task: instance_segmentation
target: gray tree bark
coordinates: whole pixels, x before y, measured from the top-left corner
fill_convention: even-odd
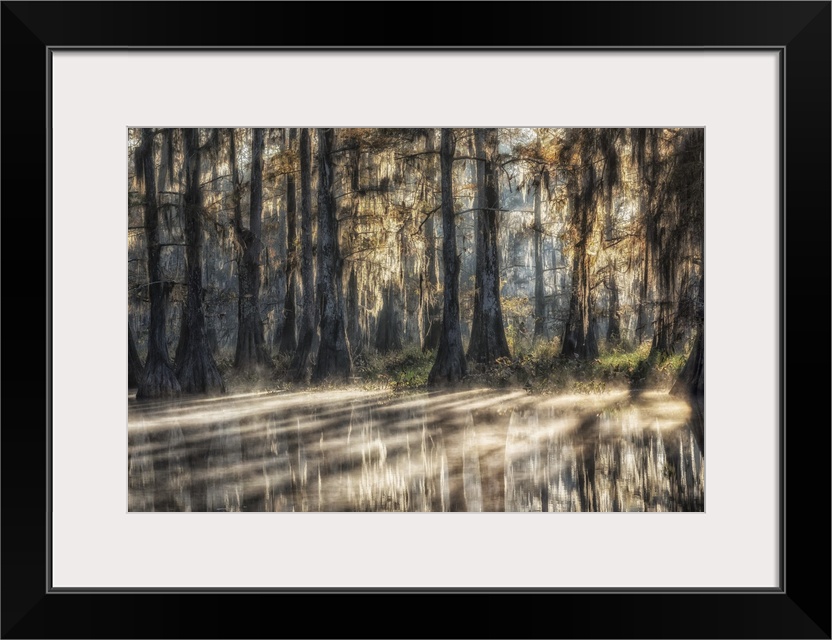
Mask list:
[[[534,339],[546,338],[545,311],[545,295],[543,271],[543,253],[542,249],[543,235],[541,208],[541,178],[538,174],[533,183],[534,193],[534,245],[533,249],[534,253],[535,274],[534,289]]]
[[[297,243],[296,180],[294,174],[290,173],[286,176],[287,220],[287,254],[285,270],[287,285],[283,311],[283,328],[280,336],[279,353],[294,353],[297,347],[296,330],[296,291],[297,269]],[[289,132],[289,149],[293,149],[297,136],[297,129],[291,128]]]
[[[201,254],[203,233],[201,222],[204,212],[201,184],[201,164],[202,156],[199,146],[199,129],[182,129],[185,178],[184,210],[185,226],[187,280],[188,285],[185,310],[185,320],[186,336],[181,359],[176,361],[176,374],[183,392],[188,393],[213,394],[225,393],[225,385],[215,363],[206,338],[204,312],[204,295],[202,285],[202,258]]]
[[[671,390],[672,395],[704,396],[704,276],[702,276],[698,288],[696,306],[696,334],[692,351]]]
[[[334,132],[333,128],[317,129],[318,151],[318,203],[317,290],[320,321],[320,342],[313,377],[316,382],[336,377],[348,380],[352,372],[352,362],[346,332],[342,285],[342,261],[339,249],[339,231],[333,190],[334,174],[332,155]]]
[[[358,282],[355,267],[352,266],[348,280],[346,306],[346,310],[348,325],[348,337],[352,356],[358,355],[363,349],[362,345],[363,341],[363,334],[361,326],[361,317]]]
[[[311,165],[311,141],[309,128],[301,128],[299,138],[300,186],[301,192],[301,240],[300,263],[302,294],[302,300],[298,344],[291,365],[293,379],[300,381],[308,380],[310,375],[310,360],[313,343],[317,329],[315,321],[315,300],[312,234],[313,220],[312,214]]]
[[[478,209],[477,216],[477,243],[474,310],[471,334],[467,355],[468,360],[484,364],[491,364],[503,357],[511,357],[504,328],[500,296],[500,271],[497,245],[499,200],[497,154],[497,128],[475,129],[477,164]]]
[[[621,339],[621,321],[619,295],[618,287],[615,276],[616,270],[616,262],[613,260],[610,270],[607,287],[609,296],[608,315],[608,323],[606,341],[608,345],[616,345],[620,343]]]
[[[565,328],[561,354],[585,360],[596,358],[599,354],[592,312],[591,285],[590,281],[591,273],[590,258],[587,251],[587,245],[592,232],[594,216],[590,215],[588,204],[585,197],[574,197],[572,203],[572,222],[575,239],[573,250],[573,262],[572,283],[569,313]],[[594,181],[591,174],[588,180],[590,186]],[[592,164],[584,170],[592,173]]]
[[[704,385],[705,381],[704,364],[704,276],[699,286],[697,309],[697,328],[692,351],[669,393],[676,396],[686,397],[690,404],[692,411],[689,423],[700,449],[704,452]]]
[[[128,388],[137,388],[142,378],[144,367],[138,352],[132,330],[128,321]]]
[[[248,229],[244,227],[238,199],[235,214],[235,229],[242,254],[239,259],[238,278],[239,293],[238,304],[238,329],[234,368],[246,371],[261,370],[269,370],[273,368],[273,363],[266,349],[259,300],[259,294],[261,282],[260,259],[262,246],[261,237],[263,194],[262,184],[264,133],[263,128],[254,128],[252,132],[252,156],[249,223]],[[236,173],[236,156],[234,142],[234,134],[232,129],[231,134],[231,151],[234,173]]]
[[[170,361],[167,347],[166,330],[166,301],[169,285],[162,280],[160,256],[160,241],[154,153],[153,149],[154,133],[152,129],[146,128],[142,130],[142,142],[137,155],[136,167],[138,176],[144,185],[145,206],[144,223],[148,253],[149,294],[151,307],[148,346],[148,354],[143,374],[137,390],[137,399],[152,399],[174,397],[181,393],[181,388]]]
[[[388,282],[384,290],[382,308],[378,318],[375,345],[376,350],[380,353],[385,353],[402,349],[401,332],[397,320],[394,301],[395,300],[394,287],[392,282]]]
[[[444,127],[441,131],[440,160],[442,203],[444,282],[442,331],[435,361],[428,378],[428,384],[432,386],[458,382],[467,374],[467,364],[462,345],[459,314],[459,281],[460,261],[457,251],[452,179],[452,167],[454,151],[453,131]]]
[[[420,277],[420,295],[421,309],[420,316],[422,345],[422,351],[427,352],[436,349],[439,343],[441,332],[441,308],[437,301],[438,287],[438,281],[436,251],[436,239],[433,208],[435,207],[435,198],[434,194],[436,187],[434,148],[435,129],[427,129],[425,147],[427,165],[423,201],[430,212],[424,224],[425,251],[424,270]]]

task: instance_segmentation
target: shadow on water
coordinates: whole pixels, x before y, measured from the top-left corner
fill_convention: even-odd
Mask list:
[[[560,511],[703,511],[704,475],[702,412],[683,401],[660,392],[616,393],[593,395],[530,396],[521,391],[500,392],[479,389],[446,393],[391,394],[386,392],[351,391],[251,394],[186,402],[145,403],[129,400],[128,503],[129,511]]]

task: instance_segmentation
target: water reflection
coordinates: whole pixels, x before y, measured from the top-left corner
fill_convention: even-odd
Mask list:
[[[540,397],[517,392],[468,391],[395,395],[385,392],[352,391],[250,394],[188,402],[129,403],[128,508],[133,511],[703,511],[704,495],[701,412],[692,412],[686,403],[662,393],[584,395]]]

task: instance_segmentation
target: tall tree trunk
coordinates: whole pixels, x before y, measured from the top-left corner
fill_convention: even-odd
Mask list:
[[[295,325],[296,321],[296,284],[297,276],[296,189],[296,181],[294,173],[289,173],[286,178],[287,218],[287,245],[286,276],[287,286],[283,312],[283,328],[280,341],[279,352],[284,353],[293,353],[297,346]],[[293,149],[297,134],[297,129],[291,128],[289,132],[289,149]]]
[[[302,307],[299,325],[300,329],[298,343],[291,365],[292,376],[297,380],[308,380],[310,373],[310,357],[317,328],[315,324],[315,301],[312,233],[313,220],[311,198],[311,141],[309,128],[301,128],[299,138],[299,149],[301,204],[301,240],[300,263],[302,294]]]
[[[357,276],[354,264],[350,270],[350,274],[348,281],[346,305],[346,309],[348,329],[348,337],[350,345],[350,349],[353,356],[358,355],[362,350],[362,344],[363,338],[361,324],[361,316]]]
[[[653,252],[656,259],[654,266],[656,299],[654,306],[653,335],[651,344],[650,357],[661,359],[673,355],[673,336],[674,310],[676,295],[676,275],[675,264],[676,256],[668,255],[668,248],[662,245],[662,241],[657,238],[658,245]]]
[[[560,318],[563,306],[561,300],[565,286],[565,276],[567,261],[564,250],[564,242],[560,234],[555,234],[553,238],[551,256],[553,271],[553,293],[552,312],[553,318]]]
[[[426,352],[436,349],[440,340],[441,330],[441,308],[437,303],[438,284],[436,250],[436,243],[435,226],[432,213],[424,224],[424,232],[426,247],[426,264],[425,271],[420,280],[422,301],[422,311],[421,315],[422,327],[422,351]]]
[[[667,169],[663,172],[657,207],[658,216],[655,254],[658,259],[654,261],[659,306],[651,355],[658,357],[672,354],[692,321],[691,306],[687,292],[691,269],[691,260],[702,255],[702,230],[704,226],[704,139],[702,129],[687,129],[672,136],[666,141],[671,147],[666,150],[662,163]]]
[[[349,213],[346,217],[348,225],[343,236],[347,240],[346,252],[348,256],[353,256],[357,252],[359,218],[361,199],[361,182],[360,178],[361,152],[360,144],[355,142],[348,151],[348,172],[350,180],[350,205],[343,205],[345,210],[349,206]],[[364,346],[363,341],[362,318],[356,261],[352,258],[349,263],[349,273],[345,306],[347,329],[347,335],[351,354],[354,360],[363,350]]]
[[[444,383],[454,383],[462,379],[467,373],[467,364],[462,345],[459,314],[459,282],[460,260],[457,254],[452,181],[452,167],[454,151],[453,131],[443,127],[441,134],[440,155],[442,203],[444,279],[442,331],[435,361],[428,378],[428,383],[432,386]]]
[[[541,177],[537,176],[534,182],[534,257],[535,271],[534,294],[534,339],[546,338],[545,319],[545,300],[543,270],[543,253],[542,249],[543,233],[541,210],[541,191],[542,185]]]
[[[704,327],[700,326],[697,330],[697,332],[692,351],[673,386],[671,390],[672,395],[704,396]]]
[[[270,276],[270,290],[274,303],[274,315],[271,341],[275,351],[278,349],[282,338],[285,319],[283,311],[285,304],[287,289],[287,282],[285,269],[287,237],[286,211],[281,212],[279,206],[279,199],[276,194],[273,199],[272,209],[277,229],[273,239],[275,250],[276,267],[270,271],[268,266],[269,254],[266,250],[263,254],[265,259],[264,272]]]
[[[612,346],[620,344],[621,339],[621,329],[620,312],[619,293],[615,276],[616,268],[616,262],[613,260],[611,267],[607,286],[609,294],[608,319],[608,325],[606,339],[607,344]]]
[[[511,357],[504,329],[500,296],[500,274],[497,244],[499,200],[497,154],[497,129],[475,129],[477,164],[478,210],[477,217],[477,245],[474,311],[471,336],[467,353],[468,360],[485,364],[492,363],[502,357]]]
[[[134,388],[138,387],[143,375],[144,368],[139,355],[130,323],[128,321],[128,388]]]
[[[697,295],[696,312],[696,335],[691,353],[670,392],[675,395],[687,395],[693,397],[704,397],[704,391],[704,274],[700,281]]]
[[[149,294],[151,306],[148,345],[148,354],[143,374],[137,390],[137,399],[176,397],[181,393],[181,387],[177,380],[169,358],[166,335],[166,301],[169,285],[162,280],[160,256],[160,241],[153,142],[154,134],[152,129],[146,128],[142,130],[142,142],[137,157],[136,167],[140,180],[143,180],[145,201],[144,223],[148,253]]]
[[[467,358],[471,360],[471,348],[476,336],[477,340],[483,331],[480,325],[482,320],[481,305],[481,293],[483,285],[482,275],[485,252],[485,238],[481,228],[482,224],[481,208],[485,207],[483,193],[483,183],[484,173],[481,166],[481,160],[476,160],[474,175],[476,186],[474,204],[476,211],[474,219],[475,228],[473,241],[474,247],[474,274],[475,282],[473,304],[473,314],[470,329]],[[468,155],[479,157],[477,153],[478,147],[469,139]],[[462,278],[467,282],[469,278]]]
[[[639,290],[637,310],[636,342],[638,346],[644,341],[648,328],[648,315],[647,308],[650,277],[650,258],[649,243],[646,238],[644,241],[644,251],[643,255],[641,280]],[[645,219],[645,227],[648,224]],[[643,203],[643,196],[641,200]]]
[[[649,296],[651,284],[651,248],[654,244],[655,228],[655,219],[653,213],[654,206],[656,165],[658,161],[655,130],[646,128],[638,128],[631,133],[637,171],[639,181],[642,185],[639,197],[639,213],[644,231],[642,270],[637,309],[636,341],[639,345],[647,338],[652,336],[649,324]],[[644,185],[648,193],[644,194]]]
[[[423,201],[429,212],[424,224],[425,251],[424,272],[420,276],[420,296],[421,310],[420,314],[422,351],[427,352],[437,348],[441,333],[441,308],[437,301],[438,285],[436,250],[436,239],[434,218],[436,179],[434,151],[435,129],[428,129],[426,134],[425,143],[426,161],[427,165]]]
[[[651,357],[657,350],[667,354],[665,332],[659,325],[662,308],[662,276],[658,264],[662,258],[660,233],[662,212],[662,206],[659,200],[660,159],[659,148],[660,130],[650,128],[641,133],[643,149],[641,160],[643,181],[647,184],[646,207],[644,212],[645,226],[644,280],[642,287],[642,339],[652,338]]]
[[[317,287],[320,322],[320,342],[313,377],[316,382],[337,376],[347,381],[352,372],[352,362],[347,339],[344,313],[342,283],[342,261],[339,249],[339,231],[333,191],[334,185],[334,171],[331,154],[334,141],[334,129],[317,129],[318,145],[318,221]]]
[[[697,325],[693,348],[689,357],[679,374],[669,394],[688,398],[692,411],[689,423],[697,443],[704,452],[704,386],[705,382],[704,363],[704,275],[699,285],[697,308]]]
[[[385,288],[382,308],[377,321],[377,329],[375,345],[377,351],[381,353],[385,353],[402,349],[402,342],[395,311],[394,298],[394,288],[392,282],[388,282]]]
[[[259,301],[259,294],[261,279],[260,267],[262,208],[262,183],[264,132],[263,128],[254,128],[252,132],[252,155],[249,227],[245,229],[239,207],[235,213],[235,227],[242,254],[239,260],[238,279],[239,288],[238,311],[238,329],[235,359],[235,367],[241,370],[271,369],[274,365],[266,350]],[[236,156],[234,145],[234,135],[231,131],[232,155]]]
[[[208,345],[205,333],[202,280],[202,258],[201,253],[203,234],[201,221],[204,213],[201,184],[201,153],[199,147],[199,129],[182,129],[186,184],[184,198],[187,279],[188,285],[185,311],[186,343],[181,360],[176,361],[176,373],[183,392],[212,394],[225,392],[225,387]]]
[[[651,345],[650,358],[664,358],[673,354],[672,335],[673,316],[672,311],[673,304],[668,292],[663,295],[660,292],[660,298],[658,302],[657,312],[654,321],[654,331]]]
[[[572,356],[586,360],[598,357],[598,349],[592,312],[591,287],[590,278],[591,272],[590,257],[587,250],[593,225],[590,218],[589,205],[584,197],[574,197],[573,202],[572,221],[577,238],[574,245],[572,283],[569,314],[564,333],[561,352],[565,356]],[[591,177],[586,188],[590,188],[594,181]]]

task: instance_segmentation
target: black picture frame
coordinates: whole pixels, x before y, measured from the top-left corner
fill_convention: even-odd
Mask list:
[[[815,372],[828,369],[829,333],[826,328],[830,286],[830,2],[712,2],[376,3],[2,2],[2,159],[4,343],[26,345],[23,351],[8,349],[3,359],[2,508],[2,638],[193,637],[432,637],[444,635],[524,637],[830,638],[830,478],[829,379]],[[66,47],[87,49],[252,47],[453,48],[484,50],[493,48],[768,49],[779,51],[781,64],[781,239],[780,256],[781,530],[780,588],[772,590],[611,590],[546,591],[360,590],[156,592],[57,592],[50,588],[48,555],[50,387],[61,382],[51,379],[50,316],[49,84],[51,51]],[[807,278],[818,295],[810,303],[803,292]],[[385,626],[385,612],[394,612],[395,627]],[[94,293],[79,283],[78,299]],[[312,619],[301,613],[301,605],[318,612]]]

